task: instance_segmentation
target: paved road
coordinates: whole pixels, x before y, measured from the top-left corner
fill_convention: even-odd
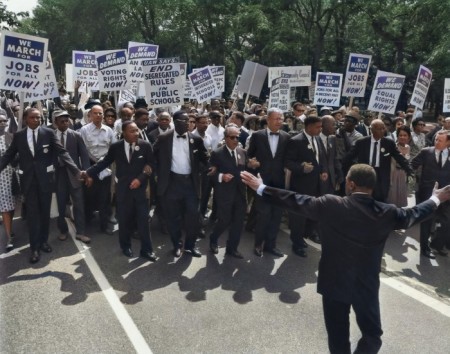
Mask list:
[[[129,259],[121,255],[116,234],[112,236],[98,234],[93,226],[88,230],[93,239],[89,248],[72,239],[62,242],[57,240],[57,233],[53,230],[50,239],[55,252],[44,255],[36,266],[28,263],[29,252],[24,222],[18,220],[13,227],[17,235],[16,250],[8,254],[0,254],[0,353],[250,353],[327,353],[326,334],[322,317],[321,298],[316,292],[316,279],[320,248],[310,243],[307,259],[299,258],[291,253],[288,234],[282,231],[279,237],[279,246],[288,256],[278,259],[268,255],[260,259],[252,255],[252,235],[244,233],[240,249],[246,259],[238,260],[224,256],[224,247],[216,257],[207,251],[208,240],[200,240],[199,247],[206,256],[198,259],[185,255],[177,260],[172,257],[169,239],[154,227],[153,237],[160,259],[155,263],[146,262],[139,258]],[[381,305],[384,330],[382,353],[449,353],[450,346],[450,259],[441,257],[434,261],[419,257],[417,227],[402,233],[394,233],[387,243],[381,287]],[[354,345],[360,336],[352,317],[352,340]],[[139,252],[139,242],[134,240],[134,252]]]

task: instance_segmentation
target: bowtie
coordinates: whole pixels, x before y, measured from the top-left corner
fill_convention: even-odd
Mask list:
[[[184,135],[177,135],[177,138],[181,138],[186,139],[186,136]]]
[[[273,135],[279,135],[279,132],[271,132],[268,134]]]

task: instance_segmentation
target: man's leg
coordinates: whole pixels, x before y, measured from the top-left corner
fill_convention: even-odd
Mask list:
[[[350,324],[349,320],[350,310],[350,304],[343,303],[330,298],[326,296],[322,296],[323,310],[325,323],[328,335],[328,346],[331,353],[347,354],[351,353],[351,349],[349,337],[350,333]]]

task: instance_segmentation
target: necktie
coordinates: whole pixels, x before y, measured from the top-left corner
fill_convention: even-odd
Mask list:
[[[60,141],[62,146],[65,147],[65,139],[64,135],[65,137],[65,132],[62,132],[61,135],[61,139]]]
[[[145,141],[147,141],[147,137],[144,131],[142,129],[141,134],[141,138]]]
[[[370,137],[371,133],[371,129],[372,128],[368,127],[368,134]]]
[[[312,149],[314,153],[315,155],[316,153],[316,148],[314,143],[314,139],[315,138],[311,137],[311,143]]]
[[[184,135],[177,135],[177,138],[181,138],[186,139],[186,136]]]
[[[375,141],[374,144],[372,155],[372,159],[371,163],[372,167],[376,167],[377,150],[378,141]]]
[[[133,148],[132,144],[129,144],[129,162],[131,162],[131,160],[133,152]]]
[[[325,148],[328,153],[329,142],[329,138],[327,135],[326,140],[326,144]]]
[[[442,161],[443,151],[441,151],[439,155],[438,162],[439,167],[441,168],[442,166]]]
[[[36,154],[37,144],[35,133],[35,129],[32,130],[33,140],[33,144],[34,152],[33,150],[34,155]]]
[[[237,165],[235,154],[234,150],[232,150],[231,153],[231,155],[236,165]]]

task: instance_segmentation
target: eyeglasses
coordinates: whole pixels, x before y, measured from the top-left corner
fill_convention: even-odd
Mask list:
[[[106,118],[111,117],[112,118],[116,117],[115,116],[111,114],[109,114],[105,115]]]
[[[239,138],[239,136],[228,136],[226,137],[232,140],[238,140]]]

